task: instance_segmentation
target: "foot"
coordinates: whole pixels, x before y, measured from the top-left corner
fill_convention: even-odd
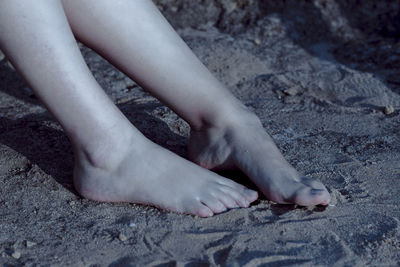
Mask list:
[[[304,206],[313,205],[327,205],[330,201],[330,194],[321,182],[308,178],[300,176],[298,172],[285,160],[271,138],[264,130],[261,123],[257,117],[245,110],[241,115],[235,116],[235,122],[226,123],[221,126],[209,126],[199,130],[192,130],[189,145],[189,158],[194,162],[201,166],[212,170],[237,168],[243,171],[258,187],[261,191],[268,199],[281,204],[296,204]]]
[[[180,213],[186,213],[204,217],[208,217],[231,208],[246,207],[258,197],[257,192],[248,189],[230,180],[217,175],[194,164],[151,142],[139,133],[135,134],[123,141],[118,141],[106,149],[101,149],[93,154],[89,154],[78,148],[75,149],[76,159],[74,174],[74,183],[77,190],[82,196],[93,200],[111,202],[125,202],[145,204]]]

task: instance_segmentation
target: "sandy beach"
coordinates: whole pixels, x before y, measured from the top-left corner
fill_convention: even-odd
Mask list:
[[[60,127],[4,57],[0,64],[0,266],[295,266],[400,266],[400,1],[363,1],[363,6],[358,6],[355,0],[273,1],[249,0],[206,0],[202,1],[156,0],[156,4],[203,63],[250,109],[256,113],[289,162],[305,175],[321,180],[332,194],[332,204],[327,207],[302,207],[276,204],[262,197],[249,208],[232,210],[206,219],[168,212],[141,205],[101,203],[84,199],[77,194],[72,185],[73,154],[68,139]],[[80,44],[82,54],[99,83],[132,123],[150,139],[184,157],[190,127],[166,106],[150,95],[90,49]],[[247,186],[255,188],[244,175],[238,172],[222,172],[221,174]]]

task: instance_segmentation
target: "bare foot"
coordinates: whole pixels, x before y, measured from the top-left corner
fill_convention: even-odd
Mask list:
[[[260,121],[255,115],[246,111],[240,113],[241,115],[235,117],[235,122],[231,122],[221,127],[208,127],[199,131],[192,130],[189,145],[189,156],[191,160],[203,167],[214,170],[221,169],[228,169],[237,168],[243,171],[258,187],[268,199],[282,204],[289,203],[293,203],[305,206],[312,205],[327,205],[330,201],[330,194],[322,183],[318,181],[300,176],[298,172],[285,160],[269,135],[265,132]]]
[[[76,159],[74,174],[74,184],[79,193],[85,197],[96,201],[141,203],[180,213],[186,213],[206,217],[222,212],[230,208],[246,207],[258,197],[257,192],[248,189],[232,181],[200,167],[151,142],[139,133],[125,140],[116,140],[120,144],[106,145],[96,153],[89,155],[78,148],[75,149]]]

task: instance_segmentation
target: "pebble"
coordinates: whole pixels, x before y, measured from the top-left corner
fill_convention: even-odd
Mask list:
[[[172,140],[168,140],[166,143],[166,144],[171,146],[175,146],[179,144],[177,141]]]
[[[281,90],[276,90],[278,91],[275,91],[277,95],[278,99],[282,99],[285,95]]]
[[[385,106],[384,110],[384,114],[389,115],[393,113],[394,111],[394,110],[393,106],[389,105],[387,106]]]
[[[37,243],[30,241],[26,240],[26,244],[25,242],[26,247],[28,247],[29,248],[34,246],[38,244]]]
[[[14,251],[11,255],[13,258],[18,259],[21,257],[21,253],[17,251]]]
[[[294,86],[296,87],[293,87],[283,90],[284,93],[290,96],[292,96],[296,95],[300,92],[300,88],[298,86]]]
[[[129,102],[133,100],[134,99],[130,96],[126,97],[123,97],[116,100],[116,103],[119,104],[124,104]]]
[[[256,45],[260,45],[261,44],[261,40],[257,38],[256,38],[253,40]]]
[[[132,222],[129,224],[130,229],[131,228],[137,227],[136,226],[136,224]]]
[[[34,95],[33,91],[28,87],[24,87],[23,90],[31,97],[35,96]]]
[[[120,241],[124,242],[128,239],[124,234],[120,233],[118,237]]]
[[[12,65],[8,60],[7,65],[12,71],[15,71],[15,69],[13,65]]]
[[[309,206],[308,206],[305,208],[309,211],[313,211],[315,208],[315,206],[311,205]]]
[[[126,89],[131,89],[135,87],[136,87],[135,81],[134,83],[131,79],[127,78],[124,80]]]

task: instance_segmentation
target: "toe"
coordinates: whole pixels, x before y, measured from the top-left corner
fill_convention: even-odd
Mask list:
[[[199,202],[191,210],[186,213],[188,213],[201,217],[210,217],[214,215],[213,211],[210,208],[203,204]]]
[[[224,179],[221,179],[217,182],[221,185],[231,187],[233,189],[237,191],[240,191],[246,189],[246,187],[240,184],[233,181],[233,180],[226,178],[222,178]]]
[[[325,187],[321,188],[315,188],[307,186],[304,186],[304,187],[298,190],[295,195],[293,199],[295,204],[302,205],[302,206],[317,205],[328,205],[330,202],[331,198],[329,193]]]
[[[312,188],[317,189],[322,189],[326,190],[325,186],[319,181],[311,178],[305,177],[301,177],[300,179],[301,183]]]
[[[218,198],[227,208],[231,209],[235,208],[239,208],[239,206],[235,200],[228,194],[224,192],[221,192],[220,196]]]
[[[250,203],[258,199],[258,195],[257,191],[256,191],[249,189],[245,188],[242,193],[246,199],[246,200],[250,202]]]
[[[215,213],[219,213],[223,212],[227,210],[227,208],[221,201],[214,197],[208,197],[204,199],[203,198],[202,203],[205,205],[215,214]]]
[[[249,202],[250,203],[254,201],[258,198],[258,194],[256,191],[249,189],[246,187],[233,181],[228,179],[224,179],[221,184],[222,185],[229,187],[235,192],[239,192],[245,199],[245,202]]]
[[[303,206],[322,205],[328,205],[331,199],[330,195],[325,186],[320,182],[316,180],[306,177],[302,177],[297,180],[288,180],[283,185],[281,184],[280,190],[278,190],[273,194],[275,197],[271,199],[280,203],[288,203],[295,204]],[[276,193],[276,192],[280,192],[282,194]]]
[[[235,190],[228,186],[226,186],[220,189],[224,192],[224,193],[228,195],[235,201],[236,205],[236,207],[242,207],[244,208],[249,206],[250,205],[250,201],[248,201],[244,195],[239,192],[244,190]]]

